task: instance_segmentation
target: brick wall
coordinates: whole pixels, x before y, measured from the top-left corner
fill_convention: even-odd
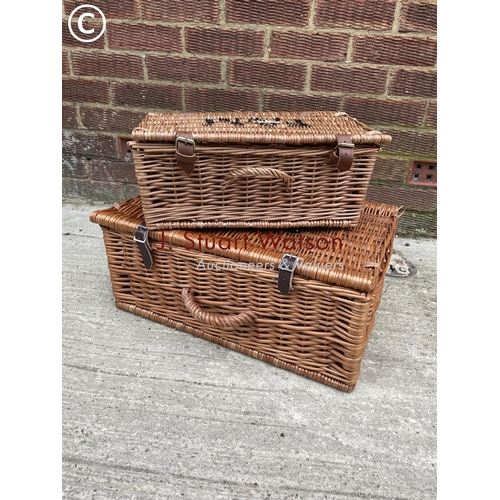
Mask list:
[[[436,160],[436,0],[92,0],[105,13],[107,23],[104,35],[95,42],[83,43],[73,38],[67,26],[69,15],[75,7],[87,2],[64,0],[63,5],[63,113],[63,196],[65,200],[101,203],[113,203],[138,193],[133,165],[123,146],[131,131],[149,110],[186,111],[238,110],[342,110],[371,126],[391,134],[394,141],[380,152],[368,198],[406,206],[406,211],[400,222],[400,234],[436,235],[436,188],[408,185],[407,178],[412,159]],[[95,20],[96,33],[100,30],[100,22]]]

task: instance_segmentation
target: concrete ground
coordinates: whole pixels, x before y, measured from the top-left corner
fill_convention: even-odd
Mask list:
[[[63,209],[63,499],[191,499],[200,500],[231,499],[435,499],[437,490],[436,451],[437,432],[436,425],[436,240],[396,238],[395,249],[418,268],[416,274],[408,278],[387,277],[383,297],[366,351],[358,384],[352,393],[345,393],[195,337],[117,309],[114,305],[101,230],[87,219],[91,211],[101,207],[78,207],[67,204]]]

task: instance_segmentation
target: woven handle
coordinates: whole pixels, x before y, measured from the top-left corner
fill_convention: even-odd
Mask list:
[[[224,315],[213,313],[209,313],[202,310],[200,306],[196,303],[193,295],[189,288],[182,288],[182,296],[185,307],[194,318],[199,321],[214,327],[223,328],[232,328],[247,325],[253,323],[256,318],[256,314],[252,311],[248,310],[235,315]]]
[[[254,177],[273,178],[281,180],[286,184],[286,191],[289,191],[292,179],[288,174],[280,170],[271,168],[261,167],[245,167],[236,169],[229,172],[229,178],[223,185],[223,190],[229,185],[239,178],[246,177]]]

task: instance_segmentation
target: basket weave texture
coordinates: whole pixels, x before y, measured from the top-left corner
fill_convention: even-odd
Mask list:
[[[100,224],[103,232],[113,292],[117,307],[208,340],[347,392],[353,391],[359,376],[362,359],[382,293],[385,274],[390,261],[399,211],[396,206],[365,202],[359,224],[355,229],[305,229],[301,231],[220,230],[195,232],[183,230],[151,231],[149,235],[154,265],[147,271],[133,236],[137,226],[144,223],[141,200],[137,197],[107,209],[93,212],[90,218],[92,222]],[[284,253],[292,253],[301,259],[293,277],[293,290],[284,296],[277,289],[278,266]]]
[[[229,228],[346,227],[357,225],[380,146],[391,141],[391,136],[370,128],[344,113],[323,111],[295,113],[288,112],[232,113],[149,113],[132,134],[133,140],[128,144],[132,151],[146,225],[150,229],[197,228]],[[196,160],[194,170],[189,175],[180,168],[176,159],[176,138],[184,132],[190,132],[195,143]],[[346,171],[340,172],[332,155],[337,149],[338,136],[350,135],[350,142],[354,145],[352,166]]]

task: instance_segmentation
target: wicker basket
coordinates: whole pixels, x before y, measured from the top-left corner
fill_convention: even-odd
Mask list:
[[[147,231],[144,227],[140,201],[138,197],[108,209],[92,212],[90,220],[102,226],[113,292],[117,307],[208,340],[345,391],[352,391],[359,377],[362,359],[382,293],[385,273],[389,264],[399,212],[396,206],[366,202],[359,225],[354,229],[314,229],[277,231],[233,230],[192,231],[183,229]],[[148,261],[143,252],[146,248],[153,261]]]
[[[179,228],[229,228],[352,227],[357,224],[380,146],[392,141],[389,135],[373,130],[342,112],[262,113],[149,113],[132,134],[134,140],[130,143],[147,227],[152,230]]]

